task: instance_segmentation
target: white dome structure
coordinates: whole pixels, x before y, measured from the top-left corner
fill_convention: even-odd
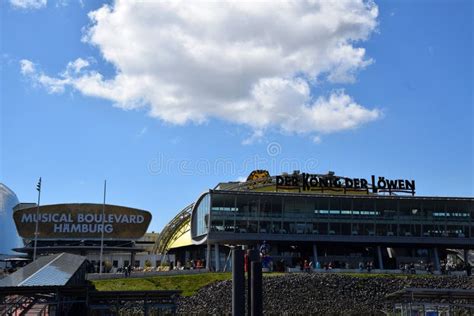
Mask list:
[[[0,254],[10,254],[14,253],[12,248],[22,247],[22,241],[18,234],[13,218],[13,207],[17,205],[19,201],[16,195],[12,190],[2,183],[0,183]]]

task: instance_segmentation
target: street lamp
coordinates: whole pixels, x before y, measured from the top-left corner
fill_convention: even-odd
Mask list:
[[[37,238],[39,233],[38,233],[39,213],[40,204],[41,188],[41,177],[40,177],[38,182],[36,188],[38,192],[38,199],[36,215],[35,227],[34,240],[34,246],[33,261],[37,260],[36,259],[37,251]]]

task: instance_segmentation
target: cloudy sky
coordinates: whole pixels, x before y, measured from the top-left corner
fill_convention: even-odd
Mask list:
[[[101,202],[103,179],[108,181],[108,202],[150,210],[155,215],[151,229],[158,230],[181,208],[193,201],[201,193],[220,182],[243,179],[254,169],[268,169],[272,174],[295,170],[317,173],[332,171],[345,176],[368,177],[372,174],[417,180],[417,195],[474,196],[473,63],[473,5],[471,1],[295,1],[291,2],[195,1],[142,1],[2,0],[1,9],[1,181],[11,187],[23,202],[35,201],[35,184],[39,176],[43,177],[43,203]]]

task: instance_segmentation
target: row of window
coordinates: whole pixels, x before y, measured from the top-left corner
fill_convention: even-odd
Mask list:
[[[333,224],[327,223],[321,224],[301,224],[285,223],[284,225],[276,224],[264,224],[259,226],[252,223],[242,223],[235,225],[226,225],[221,222],[215,223],[211,226],[211,231],[216,232],[241,233],[260,233],[283,234],[302,234],[325,235],[349,235],[356,236],[360,235],[375,236],[424,237],[457,237],[462,238],[469,237],[469,227],[450,227],[446,228],[426,227],[423,229],[414,225],[402,225],[398,228],[394,225],[373,225],[361,224],[357,225],[343,224]]]
[[[380,212],[378,211],[361,211],[341,210],[343,211],[335,210],[314,210],[315,215],[316,214],[343,215],[357,215],[372,216],[376,216],[380,215]]]
[[[438,217],[470,217],[470,214],[468,213],[463,213],[457,212],[453,213],[447,212],[433,212],[433,216]]]

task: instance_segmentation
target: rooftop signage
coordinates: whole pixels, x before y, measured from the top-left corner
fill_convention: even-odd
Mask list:
[[[103,231],[105,239],[137,239],[142,237],[145,233],[148,227],[152,217],[150,213],[146,211],[132,208],[112,205],[105,205],[104,218],[102,215],[103,204],[58,204],[50,205],[40,206],[38,220],[38,239],[100,239]],[[22,238],[33,239],[37,217],[37,206],[16,210],[13,215],[14,219],[19,234]]]
[[[370,191],[374,193],[382,192],[395,193],[408,193],[414,195],[415,193],[415,180],[397,179],[387,179],[384,177],[371,176],[370,180],[363,178],[352,178],[336,176],[331,172],[326,175],[321,175],[305,173],[301,174],[297,173],[290,175],[284,175],[276,176],[276,186],[284,188],[299,188],[303,191],[307,191],[318,190],[322,188],[327,188],[351,190],[363,190]]]

